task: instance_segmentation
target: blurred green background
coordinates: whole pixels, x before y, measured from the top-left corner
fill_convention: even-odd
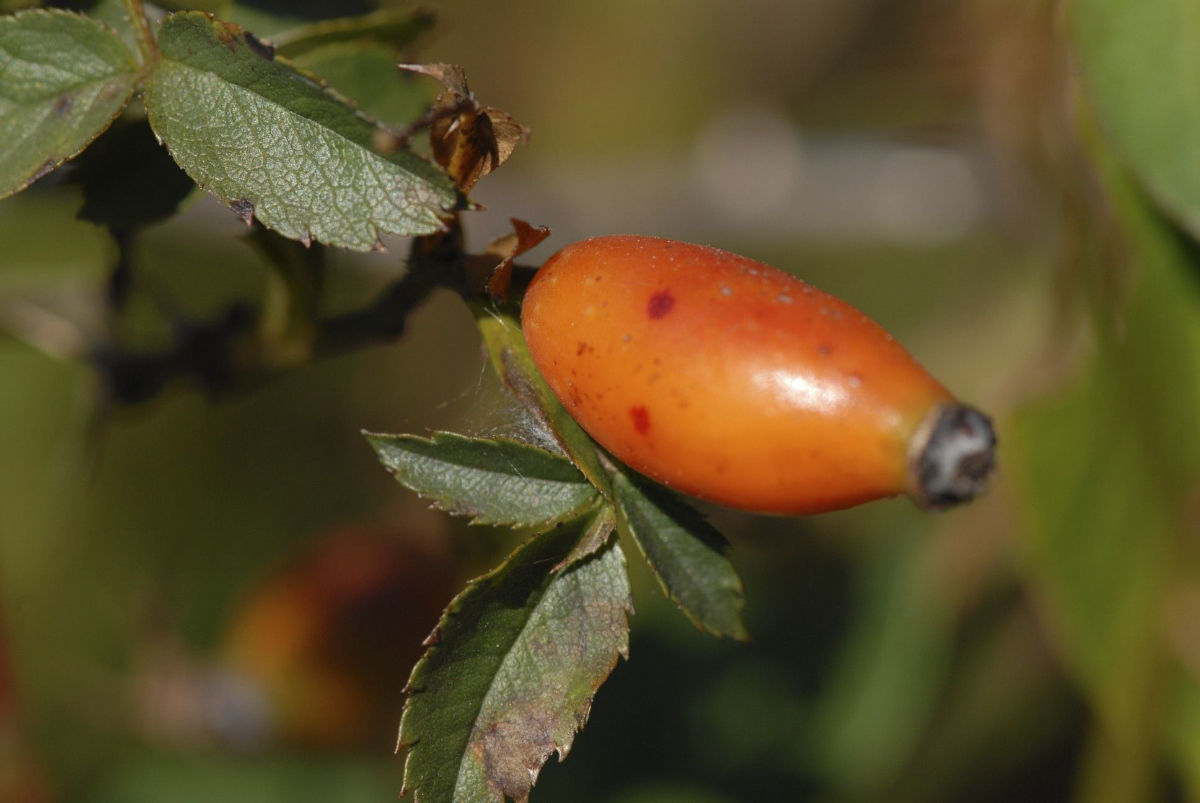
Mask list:
[[[463,64],[476,95],[533,128],[531,140],[472,194],[487,209],[467,217],[470,242],[479,250],[515,216],[554,230],[528,262],[587,234],[647,233],[712,244],[778,265],[851,302],[885,325],[956,394],[997,417],[1001,470],[991,494],[964,509],[931,517],[902,499],[807,519],[762,518],[709,509],[746,584],[749,646],[715,641],[695,631],[636,567],[632,653],[603,688],[568,761],[545,768],[533,799],[574,802],[1200,800],[1200,257],[1195,246],[1200,195],[1188,180],[1200,155],[1200,6],[1190,0],[1157,4],[1094,0],[813,0],[436,3],[440,25],[404,57]],[[89,367],[48,353],[106,331],[103,290],[118,250],[106,229],[76,219],[82,196],[60,173],[0,205],[0,389],[0,607],[21,737],[0,733],[0,761],[38,769],[48,799],[68,801],[385,801],[396,797],[402,760],[391,754],[405,679],[423,638],[456,588],[503,557],[515,539],[427,511],[380,468],[358,431],[520,433],[525,423],[487,369],[470,316],[456,297],[435,294],[395,344],[305,366],[261,386],[214,400],[183,383],[140,405],[98,410],[99,388]],[[178,318],[211,318],[236,298],[254,302],[270,291],[268,270],[237,219],[212,199],[192,197],[181,215],[144,231],[132,254],[138,294],[121,326],[126,343],[155,344]],[[332,254],[327,306],[350,309],[402,274],[403,242],[389,255]],[[269,32],[286,16],[356,14],[372,3],[212,4],[206,6]],[[359,101],[397,123],[413,110],[332,52],[312,67],[379,95]]]

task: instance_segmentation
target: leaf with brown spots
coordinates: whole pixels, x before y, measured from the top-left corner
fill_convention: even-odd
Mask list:
[[[0,17],[0,198],[19,191],[81,151],[106,128],[127,105],[140,76],[132,54],[114,31],[97,21],[70,12],[35,10]]]
[[[442,83],[444,88],[427,117],[430,128],[430,140],[435,160],[447,171],[462,191],[467,192],[484,176],[496,169],[511,156],[517,146],[529,136],[529,129],[519,123],[504,110],[480,105],[468,88],[465,72],[461,66],[448,64],[399,65],[401,69],[428,76]]]
[[[587,718],[594,693],[628,649],[628,618],[632,608],[623,552],[613,539],[589,558],[555,571],[592,529],[589,517],[536,537],[517,550],[500,567],[473,582],[450,604],[430,639],[431,647],[413,670],[400,729],[399,746],[408,750],[404,774],[405,792],[412,792],[414,803],[526,801],[543,764],[553,751],[564,757]]]

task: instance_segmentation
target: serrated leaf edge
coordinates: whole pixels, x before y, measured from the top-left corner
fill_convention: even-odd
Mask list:
[[[400,727],[395,748],[397,754],[414,746],[420,741],[403,742],[404,720],[409,711],[411,698],[423,691],[412,686],[413,679],[429,658],[430,652],[440,644],[442,623],[450,616],[454,615],[454,610],[474,588],[504,571],[514,557],[545,533],[540,533],[526,540],[514,549],[493,569],[469,581],[464,587],[447,605],[434,628],[422,643],[428,648],[412,669],[403,691],[407,698],[402,711]],[[586,725],[595,695],[622,659],[629,660],[629,646],[627,633],[624,646],[618,648],[616,657],[608,664],[600,681],[592,690],[579,712],[573,712],[577,726],[564,743],[543,755],[537,769],[531,770],[531,783],[535,783],[551,754],[556,752],[560,763],[566,758],[578,734]],[[412,759],[410,753],[406,756],[400,797],[414,791],[414,803],[422,803],[419,790],[408,788],[408,762]],[[632,598],[627,596],[624,607],[626,627],[628,632],[629,619],[634,613]],[[611,548],[616,549],[620,557],[622,568],[627,570],[628,561],[618,543],[612,542]],[[564,570],[570,570],[587,560],[594,559],[599,549],[578,561],[569,565]],[[476,719],[494,686],[494,678],[486,693],[481,696],[480,708],[475,714]],[[510,646],[501,663],[507,660],[514,647]],[[549,571],[558,574],[562,563]],[[528,624],[528,618],[521,631],[522,636]],[[580,530],[581,541],[586,530]]]
[[[272,52],[270,61],[280,63],[314,85],[327,97],[383,135],[398,139],[395,130],[364,112],[354,100],[340,93],[319,75],[300,66],[286,56]],[[166,59],[160,55],[156,62],[168,61],[191,70],[213,76],[232,87],[250,94],[285,113],[313,124],[357,148],[364,150],[385,162],[404,168],[400,164],[375,151],[347,138],[335,130],[297,113],[278,102],[253,90],[222,78],[214,72],[172,59]],[[404,151],[447,179],[446,188],[452,191],[456,199],[446,207],[423,207],[440,225],[429,232],[447,231],[447,221],[452,217],[454,210],[469,203],[442,169],[429,159],[413,150]],[[252,203],[251,215],[258,202],[252,199],[226,197],[199,180],[179,162],[170,137],[160,134],[155,127],[155,133],[176,162],[201,189],[217,197],[223,204],[230,205],[240,201]],[[382,243],[382,236],[395,234],[384,231],[372,222],[375,243],[369,248],[361,248],[345,245],[335,246],[357,251],[386,250]],[[213,13],[202,11],[178,11],[167,15],[163,22],[174,17],[197,15],[229,25],[236,25],[219,19]],[[314,240],[310,231],[299,237],[288,237],[308,245]],[[143,72],[143,79],[151,74],[154,65],[149,65]],[[243,26],[238,26],[245,33],[259,38]]]
[[[650,557],[643,541],[637,534],[636,528],[632,526],[625,508],[621,501],[614,475],[614,499],[613,506],[616,512],[617,531],[633,542],[638,552],[643,558],[662,594],[699,630],[719,638],[728,638],[744,643],[750,641],[750,635],[740,617],[745,608],[744,584],[739,575],[733,571],[733,582],[721,584],[721,589],[733,595],[738,618],[739,632],[725,632],[712,627],[698,617],[679,598],[671,589],[655,563]],[[640,493],[640,491],[629,477],[624,478]],[[720,553],[723,558],[726,549],[720,549]],[[704,517],[696,510],[698,516]],[[681,500],[680,504],[687,504]]]
[[[108,129],[124,111],[145,77],[146,67],[138,62],[136,56],[128,47],[118,32],[104,21],[70,10],[50,8],[30,8],[19,10],[12,14],[0,16],[15,19],[26,16],[59,17],[65,16],[85,20],[98,26],[112,35],[120,44],[132,68],[129,73],[133,80],[120,105],[112,116],[101,126],[76,150],[60,159],[50,159],[44,162],[20,183],[7,192],[0,192],[0,200],[10,197],[26,189],[41,178],[47,175],[78,156]],[[73,88],[89,84],[75,84]]]
[[[559,459],[577,471],[577,467],[565,456],[528,442],[503,436],[488,438],[478,438],[447,431],[434,431],[429,438],[411,434],[377,433],[363,430],[362,434],[366,437],[386,470],[403,486],[424,499],[430,500],[430,507],[454,516],[473,516],[467,522],[469,526],[502,526],[514,528],[533,528],[540,533],[585,515],[590,508],[595,505],[601,496],[592,486],[593,494],[578,505],[553,518],[536,520],[522,519],[501,519],[489,517],[466,505],[457,508],[448,503],[413,488],[401,479],[395,469],[384,462],[375,443],[380,439],[402,439],[420,442],[429,445],[436,445],[440,436],[462,441],[510,444],[534,450]],[[563,484],[591,485],[587,478],[580,471],[580,482]],[[498,473],[478,469],[482,472],[492,474]]]

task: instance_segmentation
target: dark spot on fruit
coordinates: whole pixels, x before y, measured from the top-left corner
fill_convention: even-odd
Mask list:
[[[832,353],[833,349],[831,345],[827,343],[822,343],[818,345],[817,350],[818,353],[824,356],[828,356]]]
[[[253,34],[247,31],[244,35],[245,41],[250,50],[260,57],[266,60],[273,60],[275,54],[275,50],[274,46],[260,39]]]
[[[643,406],[635,406],[630,409],[630,414],[634,427],[639,434],[644,435],[648,434],[650,427],[650,420],[647,408]]]
[[[581,341],[577,347],[576,356],[581,356],[586,353],[595,351],[594,347],[589,344],[585,342]]]
[[[68,94],[59,97],[54,103],[52,107],[52,114],[58,117],[66,116],[74,106],[74,97]]]
[[[675,300],[669,291],[661,291],[652,295],[649,300],[647,311],[648,316],[652,319],[660,319],[669,313],[674,305]]]

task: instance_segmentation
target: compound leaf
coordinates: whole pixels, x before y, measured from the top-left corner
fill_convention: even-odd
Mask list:
[[[425,235],[444,228],[443,220],[458,201],[447,175],[404,147],[385,156],[376,144],[391,139],[377,126],[311,77],[275,56],[273,48],[237,26],[195,12],[173,14],[163,21],[158,39],[161,56],[149,76],[144,98],[152,126],[185,171],[244,218],[257,217],[263,224],[290,238],[360,250],[381,249],[380,235]]]
[[[637,544],[664,592],[697,627],[719,636],[747,640],[748,634],[740,617],[743,603],[743,585],[732,565],[722,553],[726,543],[723,537],[698,513],[680,501],[655,488],[638,486],[623,471],[613,473],[613,485],[618,514],[618,528]]]
[[[474,524],[506,525],[515,527],[546,526],[566,519],[596,498],[596,491],[583,475],[565,458],[535,446],[508,439],[475,439],[447,432],[438,432],[428,439],[410,435],[368,434],[368,439],[381,461],[400,483],[421,495],[432,499],[438,507],[454,514],[471,516]]]
[[[130,99],[140,76],[132,54],[116,33],[99,22],[73,13],[55,10],[34,10],[0,17],[0,198],[16,193],[81,151],[113,121]]]
[[[429,640],[432,646],[413,670],[400,729],[400,747],[408,747],[404,784],[416,803],[463,801],[501,803],[508,797],[525,802],[541,768],[551,752],[566,756],[577,730],[585,724],[594,693],[628,649],[628,616],[632,610],[623,554],[615,540],[589,558],[557,572],[551,569],[565,561],[588,528],[588,518],[535,537],[494,571],[472,582],[449,606]]]

